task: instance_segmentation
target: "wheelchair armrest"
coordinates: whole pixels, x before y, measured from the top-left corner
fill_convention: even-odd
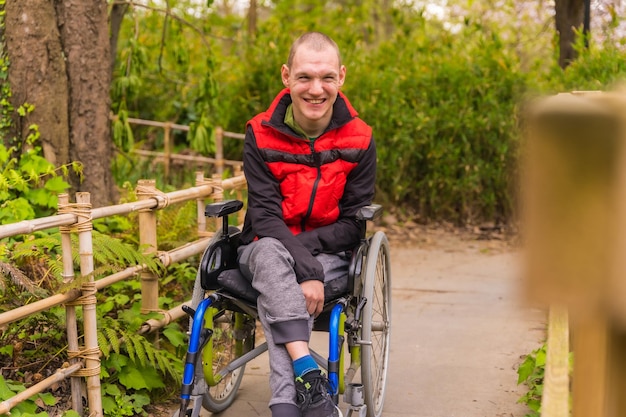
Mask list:
[[[225,201],[217,202],[206,205],[205,210],[205,217],[223,217],[241,210],[243,206],[243,202],[238,200],[227,200]]]
[[[372,221],[378,218],[382,215],[383,209],[381,205],[375,204],[365,206],[359,209],[356,216],[357,220],[367,220]]]

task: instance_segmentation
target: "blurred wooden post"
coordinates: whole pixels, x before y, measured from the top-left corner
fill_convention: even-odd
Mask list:
[[[246,189],[247,185],[247,183],[246,182],[243,186],[239,187],[236,188],[237,192],[236,190],[237,199],[241,201],[244,201],[243,194],[243,189]],[[237,214],[238,218],[238,225],[243,225],[245,217],[245,212],[244,210],[240,210]],[[234,177],[244,176],[243,175],[243,170],[241,166],[236,166],[238,167],[235,167]]]
[[[198,234],[200,236],[208,236],[209,234],[206,228],[207,223],[205,213],[205,199],[199,196],[196,201],[197,203]],[[200,186],[211,183],[209,180],[205,179],[203,171],[197,171],[195,179],[195,185]]]
[[[150,209],[145,210],[140,210],[138,215],[139,225],[139,236],[140,244],[144,249],[145,255],[157,252],[157,221],[156,210]],[[143,314],[156,311],[160,311],[158,304],[159,287],[158,282],[158,277],[153,271],[147,270],[141,271],[141,288],[142,304],[141,311]],[[155,197],[157,194],[156,184],[155,180],[147,180],[139,180],[136,193],[139,201]]]
[[[171,123],[168,122],[163,125],[164,131],[164,173],[165,179],[169,181],[170,177],[171,153]]]
[[[224,160],[224,151],[223,146],[224,132],[223,128],[219,126],[215,128],[215,161],[216,159],[215,166],[215,172],[221,176],[223,175],[225,161]]]
[[[60,226],[59,230],[61,238],[63,273],[63,282],[66,284],[74,280],[74,270],[71,239],[71,228],[67,226]],[[76,308],[74,304],[70,303],[65,305],[66,311],[66,327],[69,352],[79,352],[79,347]],[[78,376],[71,376],[72,409],[80,415],[84,414],[82,400],[83,395],[82,382],[82,377]],[[69,195],[64,193],[58,195],[58,214],[64,214],[72,211],[72,207],[69,202]],[[69,361],[72,365],[80,362],[79,357],[72,357]]]
[[[94,270],[92,232],[93,226],[91,216],[90,194],[86,192],[78,192],[76,196],[77,232],[78,230],[80,266],[81,275],[85,280],[82,284],[82,295],[77,301],[83,306],[84,326],[84,351],[78,354],[85,359],[85,368],[77,373],[86,377],[90,416],[103,416],[100,377],[100,351],[97,336],[96,287],[93,274]]]
[[[214,173],[211,178],[211,184],[213,187],[212,197],[214,202],[224,201],[224,190],[222,184],[222,176],[218,173]],[[222,219],[217,217],[214,219],[215,225],[215,229],[217,233],[222,227]]]
[[[625,417],[626,349],[622,349],[626,332],[626,309],[624,299],[626,284],[625,251],[626,141],[624,115],[626,108],[625,95],[616,93],[604,94],[559,94],[536,103],[529,114],[527,161],[525,168],[524,196],[526,237],[526,272],[527,292],[531,299],[545,306],[565,306],[569,311],[574,347],[573,391],[573,417]],[[567,415],[562,410],[557,413],[552,408],[544,410],[543,416]],[[563,392],[561,388],[548,387],[548,393]],[[568,404],[561,399],[557,403]]]

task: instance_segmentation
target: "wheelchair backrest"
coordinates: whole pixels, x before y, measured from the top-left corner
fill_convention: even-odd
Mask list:
[[[237,249],[239,245],[241,232],[237,229],[233,227],[229,227],[229,232],[228,236],[222,238],[210,245],[205,252],[200,264],[201,286],[206,290],[214,290],[221,287],[217,279],[220,274],[225,270],[238,268],[237,257]]]

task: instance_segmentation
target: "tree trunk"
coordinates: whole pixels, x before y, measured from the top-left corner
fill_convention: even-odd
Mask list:
[[[576,35],[575,30],[581,30],[583,25],[584,17],[584,0],[556,0],[555,5],[555,19],[556,27],[559,37],[559,64],[561,68],[566,68],[578,56],[574,47],[576,40]]]
[[[31,0],[21,1],[8,1],[5,6],[6,46],[10,62],[9,73],[9,81],[12,91],[12,104],[15,109],[26,103],[33,105],[35,110],[24,117],[20,117],[15,113],[10,137],[25,139],[29,133],[29,126],[37,125],[41,135],[40,139],[45,158],[56,166],[70,162],[70,153],[68,114],[68,100],[69,90],[64,57],[56,20],[56,15],[53,3],[49,1]]]
[[[57,166],[75,161],[83,163],[83,181],[74,175],[70,180],[73,187],[72,192],[81,191],[91,192],[92,205],[97,206],[111,204],[115,199],[115,188],[110,167],[112,155],[112,144],[109,119],[110,101],[109,91],[111,82],[107,2],[103,0],[22,0],[6,2],[6,27],[5,32],[7,51],[10,60],[9,81],[13,93],[12,104],[16,108],[25,103],[34,104],[34,111],[23,118],[15,116],[14,127],[17,137],[25,138],[28,133],[28,127],[33,124],[38,126],[45,158]]]
[[[257,27],[257,0],[250,0],[248,12],[248,36],[251,41],[256,37]]]

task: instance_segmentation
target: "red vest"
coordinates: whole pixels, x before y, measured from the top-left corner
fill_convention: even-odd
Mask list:
[[[282,206],[284,221],[294,234],[331,224],[339,218],[340,212],[339,203],[343,195],[347,177],[368,148],[372,134],[371,128],[355,115],[358,115],[341,92],[340,96],[351,116],[344,124],[329,130],[313,141],[295,136],[282,126],[273,126],[268,122],[283,96],[279,95],[267,111],[256,116],[249,123],[253,128],[257,146],[270,171],[280,184],[281,193],[283,197]]]

